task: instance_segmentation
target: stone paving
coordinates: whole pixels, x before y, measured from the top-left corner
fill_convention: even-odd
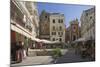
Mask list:
[[[65,55],[59,58],[55,61],[56,64],[63,63],[68,63],[81,62],[86,62],[91,61],[90,58],[82,58],[79,54],[77,55],[75,54],[75,50],[73,49],[74,50],[69,50]]]
[[[83,62],[92,61],[88,58],[83,58],[85,59],[81,58],[81,56],[80,55],[76,55],[75,52],[75,50],[73,49],[69,49],[65,50],[62,51],[64,51],[63,55],[64,54],[63,56],[55,60],[50,56],[37,56],[31,57],[27,57],[20,63],[15,64],[11,64],[11,66],[22,66],[25,65],[23,66],[30,65],[40,65],[49,64],[53,64],[66,63],[80,62]]]
[[[16,67],[21,66],[36,65],[40,65],[45,64],[50,64],[53,60],[51,56],[35,56],[33,57],[26,57],[21,63],[11,64],[11,66],[18,66]]]

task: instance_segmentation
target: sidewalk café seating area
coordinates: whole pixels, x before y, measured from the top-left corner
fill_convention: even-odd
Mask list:
[[[76,50],[76,52],[75,50],[76,54],[80,54],[82,58],[88,57],[94,60],[95,56],[95,40],[93,39],[94,40],[87,38],[89,39],[84,38],[80,38],[80,39],[73,41],[72,43],[74,46]]]

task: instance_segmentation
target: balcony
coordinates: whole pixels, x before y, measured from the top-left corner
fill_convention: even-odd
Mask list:
[[[28,25],[27,24],[25,28],[30,32],[32,32],[32,27]]]

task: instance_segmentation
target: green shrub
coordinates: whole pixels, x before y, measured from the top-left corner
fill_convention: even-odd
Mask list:
[[[53,58],[57,58],[62,56],[61,49],[60,48],[56,48],[54,49],[53,50]]]

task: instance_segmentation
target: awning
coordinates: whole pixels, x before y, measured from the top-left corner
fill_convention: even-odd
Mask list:
[[[80,38],[76,40],[75,41],[75,42],[79,42],[86,41],[86,38]]]
[[[40,42],[41,42],[41,40],[37,38],[33,38],[33,41]]]
[[[44,40],[45,39],[41,40],[43,43],[53,44],[56,43],[60,43],[58,41],[54,41]]]
[[[43,39],[33,38],[34,41],[39,42],[50,44],[59,43],[58,41],[51,41]]]
[[[72,42],[73,43],[84,42],[91,40],[93,40],[93,38],[91,37],[82,37],[84,38],[80,38]]]
[[[84,42],[86,41],[86,38],[80,38],[72,42],[73,43]]]
[[[19,25],[17,23],[16,26],[12,24],[11,25],[11,30],[12,30],[21,34],[27,37],[27,38],[31,38],[32,37],[31,33],[30,33]]]

